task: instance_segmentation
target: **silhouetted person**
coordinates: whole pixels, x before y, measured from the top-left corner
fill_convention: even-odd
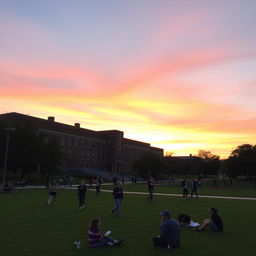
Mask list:
[[[77,193],[79,201],[79,205],[80,209],[84,209],[85,205],[85,197],[87,189],[87,187],[84,181],[82,181],[80,185],[78,187],[78,191]]]
[[[102,194],[101,193],[100,188],[101,186],[101,182],[102,184],[101,178],[97,178],[96,185],[96,195]]]
[[[193,197],[194,192],[196,196],[197,199],[198,197],[198,183],[196,179],[193,179],[191,185],[191,197]]]
[[[149,199],[152,203],[153,199],[153,193],[154,187],[153,180],[151,177],[150,180],[148,182],[148,191],[149,195],[147,199],[148,201]]]
[[[183,198],[187,198],[188,194],[188,182],[185,180],[187,179],[183,179],[182,183],[181,181],[181,185],[183,192]]]

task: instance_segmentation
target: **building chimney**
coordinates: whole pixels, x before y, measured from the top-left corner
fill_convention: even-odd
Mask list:
[[[53,123],[55,118],[53,116],[49,116],[48,119],[48,121]]]
[[[77,128],[80,128],[80,123],[76,123],[73,125]]]

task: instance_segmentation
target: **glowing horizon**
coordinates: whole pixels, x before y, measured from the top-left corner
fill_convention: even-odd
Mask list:
[[[201,148],[226,158],[236,146],[246,143],[256,144],[256,32],[255,1],[251,0],[243,1],[233,0],[232,5],[227,1],[196,1],[190,2],[158,0],[124,1],[112,0],[106,1],[76,0],[71,2],[66,0],[60,1],[41,0],[7,1],[3,0],[0,4],[0,113],[17,112],[43,118],[55,115],[56,121],[69,124],[80,123],[81,127],[96,130],[105,130],[112,129],[123,130],[126,138],[148,142],[153,146],[164,148],[165,152],[171,152],[175,155],[196,155]]]

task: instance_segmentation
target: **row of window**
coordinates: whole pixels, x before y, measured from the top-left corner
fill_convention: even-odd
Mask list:
[[[110,157],[111,156],[103,154],[97,153],[98,154],[91,152],[80,152],[80,154],[74,154],[74,152],[70,150],[69,150],[65,153],[67,153],[67,157],[74,157],[72,158],[80,157],[80,158],[85,160],[85,159],[89,160],[93,159],[104,160]]]
[[[135,147],[129,146],[124,146],[124,152],[127,153],[139,154],[143,154],[148,151],[148,149]]]
[[[89,148],[93,148],[109,149],[111,145],[109,144],[111,143],[101,142],[95,140],[84,138],[74,136],[64,135],[60,135],[62,134],[58,135],[60,143],[63,146],[82,147]]]

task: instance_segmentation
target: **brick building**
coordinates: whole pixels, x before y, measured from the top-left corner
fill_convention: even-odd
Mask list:
[[[75,123],[74,126],[56,122],[54,117],[48,117],[48,119],[44,119],[13,112],[0,115],[0,120],[5,120],[10,124],[14,124],[20,122],[29,122],[38,128],[40,131],[48,136],[57,136],[63,151],[64,155],[62,162],[62,167],[70,169],[71,168],[98,168],[119,173],[131,172],[134,161],[141,158],[141,156],[147,152],[151,152],[160,156],[161,158],[163,155],[163,149],[159,148],[151,147],[150,144],[125,138],[124,137],[124,132],[116,130],[100,131],[95,131],[83,128],[81,128],[79,123]]]

